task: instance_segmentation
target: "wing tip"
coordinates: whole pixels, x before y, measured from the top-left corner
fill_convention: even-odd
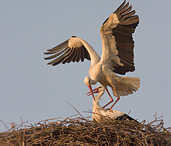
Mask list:
[[[46,55],[52,54],[57,52],[56,51],[52,51],[51,49],[46,50],[49,52],[42,53]]]
[[[50,62],[48,63],[47,64],[47,65],[51,65],[53,63]]]
[[[126,0],[124,0],[124,2],[112,13],[117,13],[118,11],[122,9],[126,2]]]
[[[50,52],[45,52],[42,54],[48,55],[49,53]]]
[[[57,64],[58,63],[53,63],[50,62],[46,64],[49,65],[56,66]]]

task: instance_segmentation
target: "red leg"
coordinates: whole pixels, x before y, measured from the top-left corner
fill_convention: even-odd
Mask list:
[[[111,100],[112,101],[108,102],[105,106],[102,107],[104,108],[112,102],[113,102],[113,99],[110,94],[107,88],[106,89],[106,90]]]
[[[114,103],[110,108],[111,110],[115,104],[120,100],[120,97],[117,92],[114,86],[114,92],[116,93],[117,99]]]

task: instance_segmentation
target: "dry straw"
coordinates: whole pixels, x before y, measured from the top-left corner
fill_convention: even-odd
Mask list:
[[[111,119],[105,120],[101,123],[97,123],[90,120],[89,121],[89,117],[85,118],[82,116],[75,115],[77,116],[67,118],[62,120],[59,118],[49,119],[41,121],[33,125],[27,125],[27,122],[23,122],[21,117],[21,124],[18,125],[12,122],[12,127],[6,132],[0,133],[0,143],[30,145],[88,145],[116,145],[118,146],[127,145],[131,146],[136,145],[146,145],[151,144],[156,145],[160,145],[167,142],[169,133],[163,126],[164,123],[161,117],[155,117],[155,120],[147,124],[145,121],[138,123],[134,121],[122,120],[113,120]]]

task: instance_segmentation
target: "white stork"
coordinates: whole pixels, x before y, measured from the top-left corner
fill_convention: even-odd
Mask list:
[[[64,42],[53,48],[48,50],[45,54],[53,54],[45,59],[54,59],[47,64],[54,66],[61,63],[63,64],[72,62],[79,62],[80,60],[83,62],[85,58],[91,61],[91,66],[89,69],[89,76],[85,77],[84,82],[89,88],[91,93],[94,99],[94,94],[93,94],[91,85],[93,85],[99,82],[104,86],[111,100],[103,108],[110,104],[114,100],[111,96],[108,91],[107,86],[111,87],[114,95],[118,98],[110,108],[111,109],[116,103],[120,98],[120,96],[125,96],[134,92],[132,91],[137,91],[140,85],[140,79],[131,77],[119,77],[116,73],[123,75],[127,72],[131,71],[131,72],[135,70],[134,61],[134,42],[132,36],[139,22],[139,19],[137,15],[134,15],[136,10],[132,10],[132,6],[129,6],[129,3],[125,4],[127,0],[125,0],[111,16],[105,20],[100,30],[102,43],[102,54],[101,59],[92,47],[84,40],[80,38],[75,36],[70,38]]]
[[[139,121],[137,121],[128,115],[120,111],[113,110],[111,111],[112,110],[107,110],[101,107],[99,103],[99,99],[100,100],[102,95],[104,94],[105,90],[105,88],[101,85],[99,86],[93,90],[93,93],[98,93],[96,97],[95,96],[95,101],[93,98],[93,113],[92,117],[93,121],[95,121],[99,123],[100,122],[103,120],[110,118],[110,119],[121,120],[133,120],[137,122]],[[86,94],[89,96],[92,94],[89,92]]]

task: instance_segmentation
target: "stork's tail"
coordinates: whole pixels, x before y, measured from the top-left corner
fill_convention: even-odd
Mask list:
[[[120,78],[116,79],[115,86],[116,89],[118,94],[121,96],[125,96],[129,94],[131,94],[136,91],[137,91],[140,86],[140,80],[139,78],[129,77],[118,77]]]

